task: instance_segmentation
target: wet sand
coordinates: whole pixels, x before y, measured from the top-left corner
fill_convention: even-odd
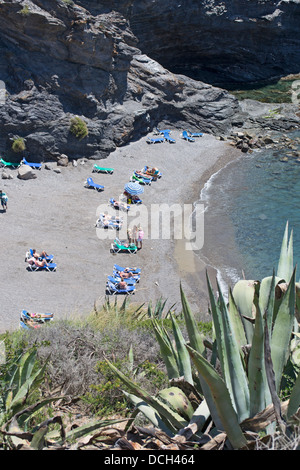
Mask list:
[[[167,307],[176,303],[176,308],[180,311],[180,295],[179,286],[181,282],[193,310],[200,320],[209,320],[207,310],[208,300],[205,274],[207,269],[212,280],[217,276],[215,269],[189,250],[185,250],[185,240],[177,239],[151,238],[151,227],[142,226],[146,234],[142,249],[135,254],[110,254],[110,246],[116,233],[112,231],[104,238],[102,229],[96,229],[95,224],[101,210],[111,211],[108,200],[112,197],[118,198],[135,169],[141,169],[144,165],[155,166],[163,173],[162,178],[146,187],[142,199],[150,221],[153,205],[191,204],[198,200],[201,189],[210,176],[232,160],[240,156],[240,151],[226,143],[206,134],[191,143],[182,140],[179,131],[172,131],[172,137],[176,139],[176,143],[146,144],[147,136],[111,153],[107,159],[99,161],[90,160],[76,166],[60,167],[60,175],[43,167],[37,174],[37,178],[25,181],[17,178],[17,170],[4,170],[14,176],[11,180],[1,180],[0,187],[9,197],[7,213],[0,213],[1,239],[0,257],[2,270],[0,332],[18,328],[21,309],[38,312],[53,312],[56,318],[73,317],[90,314],[95,304],[101,307],[105,298],[105,288],[107,276],[112,274],[114,263],[124,266],[134,265],[142,268],[141,280],[131,301],[139,304],[153,302],[161,297],[167,299]],[[28,272],[24,258],[28,248],[44,249],[54,255],[57,272]],[[90,175],[96,183],[104,185],[104,192],[98,192],[84,187],[85,181]],[[92,173],[94,162],[104,167],[114,167],[113,175]],[[135,221],[134,210],[130,210],[127,217],[130,223]]]

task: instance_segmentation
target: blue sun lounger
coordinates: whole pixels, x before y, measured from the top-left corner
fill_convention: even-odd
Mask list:
[[[149,137],[147,138],[147,142],[148,144],[159,143],[163,143],[165,141],[164,137],[151,138]]]
[[[123,272],[127,270],[133,273],[134,274],[140,274],[142,269],[133,267],[132,268],[126,267],[121,267],[120,265],[116,264],[114,264],[114,269],[119,272]]]
[[[91,188],[97,190],[97,191],[101,191],[104,190],[104,186],[103,186],[99,184],[94,183],[93,179],[90,177],[88,177],[86,182],[85,187]]]
[[[51,272],[56,271],[57,266],[56,263],[47,263],[47,265],[42,266],[38,266],[34,264],[28,264],[28,265],[27,269],[30,271],[47,271]]]
[[[133,277],[128,278],[124,278],[122,279],[126,282],[132,283],[141,281],[140,280],[140,276],[141,275],[132,273],[133,275]],[[119,281],[121,280],[120,272],[114,270],[113,273],[113,277]]]
[[[176,140],[174,138],[170,137],[170,136],[169,132],[165,131],[164,133],[164,137],[167,142],[172,143],[176,143]]]
[[[108,282],[110,282],[116,285],[121,281],[121,278],[117,278],[114,276],[108,276],[107,278]],[[127,285],[134,286],[135,286],[137,281],[133,279],[124,279]]]
[[[21,162],[21,164],[24,164],[29,166],[34,169],[39,169],[39,171],[42,167],[42,164],[40,163],[28,162],[25,158],[24,156]]]
[[[53,320],[53,314],[51,313],[31,313],[26,310],[22,310],[20,317],[20,319],[26,323],[27,320],[39,324],[45,323]]]
[[[107,281],[106,290],[107,293],[113,295],[121,294],[132,295],[135,291],[135,285],[127,285],[129,286],[125,289],[122,289],[118,288],[115,284],[109,281]]]
[[[153,173],[149,174],[149,178],[150,176],[154,182],[157,179],[162,177],[162,173],[158,170],[154,170],[156,171],[152,174]],[[142,171],[146,173],[149,168],[148,166],[145,166]]]
[[[188,130],[187,131],[188,135],[193,138],[194,137],[199,137],[203,136],[203,133],[194,133]]]
[[[190,142],[194,142],[195,140],[195,139],[189,136],[187,132],[188,131],[183,131],[182,134],[182,138]]]
[[[157,134],[161,134],[170,133],[171,131],[172,130],[168,129],[161,130],[156,127],[155,129],[155,133]]]

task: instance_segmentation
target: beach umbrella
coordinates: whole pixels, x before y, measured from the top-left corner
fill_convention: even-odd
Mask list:
[[[130,182],[125,185],[124,189],[127,193],[131,195],[135,195],[142,194],[144,191],[144,187],[142,186],[137,182]]]

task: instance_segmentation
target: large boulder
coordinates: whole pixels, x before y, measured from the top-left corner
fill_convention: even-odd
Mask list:
[[[20,179],[25,180],[33,179],[37,177],[36,173],[29,165],[23,164],[18,169],[18,173],[17,177]]]

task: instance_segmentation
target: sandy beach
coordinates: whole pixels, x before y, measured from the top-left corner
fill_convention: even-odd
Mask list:
[[[180,298],[179,285],[181,281],[192,308],[201,320],[210,320],[206,314],[208,302],[205,274],[207,268],[213,280],[216,272],[191,251],[185,249],[185,240],[145,237],[142,249],[135,254],[111,254],[110,247],[115,232],[111,231],[109,238],[102,238],[95,226],[101,208],[109,209],[109,199],[119,197],[134,171],[147,165],[157,167],[162,173],[162,178],[146,187],[142,196],[143,204],[150,213],[152,205],[164,203],[169,204],[191,204],[199,199],[200,190],[211,175],[232,160],[240,156],[240,151],[226,143],[206,134],[191,143],[182,140],[179,131],[174,130],[171,135],[177,143],[146,144],[147,136],[122,148],[117,148],[107,159],[99,161],[90,160],[76,166],[60,167],[61,173],[43,168],[37,172],[37,179],[25,180],[17,179],[17,170],[4,170],[13,175],[13,179],[2,179],[0,188],[8,194],[8,212],[0,213],[1,235],[2,241],[0,251],[2,274],[0,332],[18,328],[20,311],[24,309],[34,312],[53,312],[56,319],[89,314],[95,305],[101,306],[104,301],[107,276],[112,274],[114,263],[124,266],[134,265],[142,269],[141,280],[131,301],[140,304],[161,298],[168,299],[167,306],[175,304],[180,311]],[[53,254],[57,272],[30,272],[26,270],[25,253],[30,247]],[[104,191],[100,192],[85,188],[85,180],[91,176],[96,183],[104,185]],[[94,163],[115,169],[113,175],[92,173]],[[146,234],[148,228],[143,227]]]

